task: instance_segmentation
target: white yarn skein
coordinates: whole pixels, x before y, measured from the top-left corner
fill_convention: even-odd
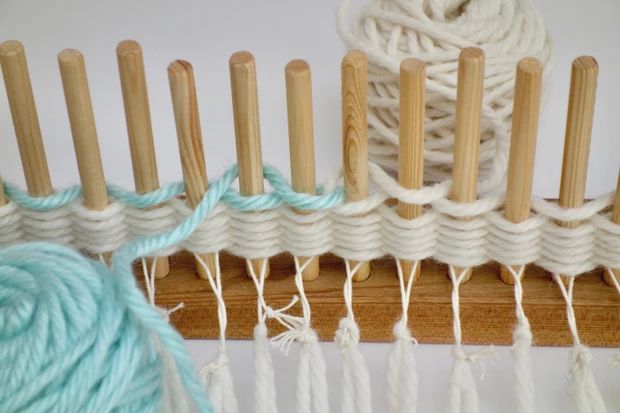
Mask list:
[[[518,272],[511,266],[505,266],[513,277],[514,283],[514,292],[515,296],[517,324],[513,332],[513,341],[512,352],[514,361],[517,403],[519,413],[534,413],[535,409],[535,387],[533,375],[533,364],[531,354],[531,349],[533,337],[529,321],[524,311],[522,303],[523,295],[523,289],[521,279],[525,266],[520,266]]]
[[[479,400],[476,383],[471,370],[471,364],[479,361],[492,360],[496,358],[496,354],[493,346],[490,346],[476,353],[467,355],[462,346],[462,336],[460,316],[460,301],[459,288],[470,268],[461,269],[458,276],[454,267],[449,265],[449,275],[453,285],[452,294],[453,322],[453,330],[455,342],[453,349],[454,364],[450,379],[450,387],[448,403],[448,413],[478,413],[479,409]]]
[[[411,293],[415,275],[420,264],[417,260],[412,266],[407,283],[405,284],[402,266],[400,260],[396,259],[396,263],[401,293],[402,317],[394,326],[395,341],[392,345],[388,355],[387,377],[389,413],[413,413],[417,412],[418,377],[414,351],[414,345],[418,343],[411,335],[408,325],[408,311]]]
[[[480,192],[485,193],[501,186],[506,171],[516,63],[523,57],[530,56],[540,60],[544,68],[544,77],[548,75],[553,60],[552,45],[540,15],[530,0],[370,0],[360,11],[352,26],[348,8],[351,0],[342,0],[338,13],[337,26],[341,37],[349,48],[359,49],[367,53],[369,61],[369,95],[368,99],[369,153],[373,160],[392,170],[397,169],[398,141],[399,62],[408,57],[416,57],[427,63],[427,85],[425,153],[425,181],[441,181],[450,177],[453,157],[457,61],[461,48],[477,46],[483,49],[486,56],[485,85],[480,152]]]
[[[200,255],[194,254],[196,260],[202,268],[207,276],[208,281],[213,292],[216,298],[219,330],[219,344],[218,352],[215,359],[203,367],[200,372],[200,376],[204,383],[210,398],[214,413],[238,413],[238,403],[235,395],[233,378],[230,370],[228,357],[226,351],[226,341],[227,315],[225,303],[223,297],[223,293],[219,255],[217,252],[215,258],[215,274],[212,273],[209,267]]]
[[[264,299],[264,287],[267,264],[267,259],[263,259],[261,268],[257,276],[250,261],[246,259],[246,265],[257,290],[258,299],[257,306],[258,321],[254,329],[254,351],[255,389],[255,408],[257,413],[277,413],[275,377],[270,349],[270,343],[266,324],[267,314],[267,306]]]
[[[571,333],[573,337],[573,348],[570,353],[569,358],[570,377],[571,381],[570,386],[570,392],[577,406],[579,413],[606,413],[607,411],[604,401],[594,378],[591,367],[592,355],[587,347],[582,345],[579,337],[573,305],[572,303],[575,277],[567,278],[567,286],[560,275],[554,272],[553,277],[561,292],[565,300],[567,309],[567,319]]]
[[[346,278],[344,286],[344,300],[347,311],[347,315],[340,320],[338,329],[335,335],[335,341],[340,349],[342,357],[342,402],[341,413],[371,413],[372,409],[371,400],[371,391],[369,373],[366,362],[358,347],[360,336],[359,327],[355,320],[352,305],[352,278],[361,266],[361,262],[351,268],[349,261],[345,259]]]

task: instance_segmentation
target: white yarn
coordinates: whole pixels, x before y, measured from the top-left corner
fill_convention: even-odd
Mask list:
[[[344,285],[344,300],[347,311],[347,315],[340,320],[338,329],[335,335],[335,341],[340,349],[342,357],[342,396],[341,413],[371,413],[372,409],[371,400],[371,391],[369,374],[366,362],[358,347],[360,336],[359,327],[355,320],[352,305],[352,276],[360,269],[362,262],[351,268],[349,261],[345,260],[346,278]]]
[[[570,353],[569,361],[570,375],[570,392],[576,404],[579,413],[606,413],[607,411],[603,398],[593,376],[590,364],[591,364],[592,356],[588,348],[581,344],[576,323],[576,319],[572,302],[575,278],[571,277],[566,280],[566,286],[560,275],[554,272],[553,277],[561,292],[565,300],[567,308],[567,319],[570,331],[573,337],[573,348]]]
[[[266,323],[267,315],[267,306],[264,299],[264,287],[267,265],[267,260],[263,258],[261,267],[258,276],[255,272],[252,263],[248,260],[245,262],[251,277],[255,284],[258,296],[257,305],[258,322],[254,329],[254,363],[255,385],[255,408],[257,413],[277,413],[275,378]]]
[[[339,205],[327,211],[313,212],[303,215],[286,206],[258,213],[237,211],[221,201],[189,240],[155,254],[166,255],[185,248],[199,254],[225,250],[235,255],[250,259],[272,256],[286,251],[296,256],[315,256],[330,252],[349,260],[364,261],[386,256],[415,261],[430,258],[459,267],[477,266],[490,261],[517,266],[533,263],[549,271],[573,276],[600,267],[620,268],[620,225],[612,223],[606,210],[613,202],[612,194],[606,194],[578,208],[565,209],[552,202],[533,197],[533,214],[528,220],[515,224],[506,220],[500,210],[504,195],[499,194],[485,196],[470,204],[459,204],[448,200],[449,182],[417,190],[406,190],[378,166],[370,163],[369,174],[378,191],[366,200]],[[168,230],[192,212],[182,200],[174,199],[154,209],[143,210],[121,205],[113,200],[105,211],[87,211],[80,201],[54,211],[41,213],[20,208],[11,201],[0,208],[0,221],[9,225],[0,227],[0,246],[33,240],[49,240],[74,246],[95,254],[116,250],[126,241],[134,237]],[[403,219],[383,202],[389,198],[395,198],[407,203],[428,204],[423,215],[414,220]],[[579,220],[584,223],[576,228],[565,228],[557,224],[556,220]],[[472,216],[471,220],[454,219],[463,216]],[[330,186],[338,180],[332,177]]]
[[[425,181],[443,181],[450,176],[453,157],[457,59],[462,47],[479,46],[485,51],[486,63],[480,153],[480,191],[484,193],[499,187],[504,178],[507,166],[508,143],[511,118],[515,67],[519,59],[528,56],[537,57],[543,65],[546,78],[553,61],[552,47],[541,17],[530,0],[372,0],[361,9],[355,23],[351,27],[349,12],[349,0],[343,0],[338,13],[337,26],[342,39],[348,47],[362,50],[368,55],[369,105],[369,154],[373,160],[393,170],[397,169],[399,74],[400,61],[408,57],[415,57],[427,62],[427,94],[425,131]]]
[[[215,275],[211,270],[204,260],[198,255],[194,255],[196,260],[200,265],[207,277],[207,279],[216,298],[219,330],[219,347],[216,359],[209,363],[201,370],[200,375],[205,385],[210,398],[214,413],[238,413],[238,404],[234,390],[234,384],[228,361],[228,357],[226,351],[226,339],[227,317],[226,306],[223,297],[223,292],[220,267],[219,254],[216,254],[214,259],[215,265]]]
[[[402,317],[394,326],[393,332],[395,340],[391,347],[388,355],[387,378],[387,390],[389,413],[413,413],[417,412],[418,379],[416,363],[414,353],[414,345],[418,343],[411,335],[408,325],[408,310],[411,292],[415,275],[420,264],[417,260],[412,266],[405,284],[402,266],[400,260],[396,260],[397,271],[400,285],[402,309]]]
[[[513,277],[516,308],[516,313],[517,323],[513,332],[513,341],[512,352],[514,360],[515,378],[515,385],[517,400],[517,412],[522,413],[534,413],[535,409],[535,385],[533,375],[533,364],[531,354],[531,349],[533,337],[529,321],[524,311],[522,303],[523,295],[523,289],[521,280],[525,267],[521,266],[516,270],[512,267],[508,265],[507,269]]]
[[[462,346],[462,334],[460,316],[460,303],[459,288],[468,272],[469,268],[460,269],[458,276],[454,267],[449,265],[449,275],[453,285],[452,294],[453,324],[453,331],[455,343],[453,350],[454,364],[450,379],[450,386],[448,404],[448,413],[477,413],[479,410],[479,400],[476,383],[471,370],[471,364],[479,361],[492,360],[496,358],[496,354],[493,346],[490,346],[476,353],[468,355],[464,350]]]

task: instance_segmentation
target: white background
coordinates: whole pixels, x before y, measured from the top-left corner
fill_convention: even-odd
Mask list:
[[[288,156],[283,68],[288,60],[299,57],[307,59],[313,67],[318,179],[322,180],[340,162],[339,65],[344,49],[336,33],[334,16],[337,2],[330,0],[197,1],[143,0],[126,1],[63,1],[0,0],[0,40],[20,39],[26,47],[52,179],[57,188],[77,181],[77,175],[56,56],[63,48],[79,48],[85,55],[104,165],[107,180],[130,187],[133,183],[115,55],[116,43],[128,37],[140,41],[144,49],[161,182],[177,181],[181,176],[166,71],[167,64],[178,57],[191,61],[195,67],[208,171],[214,178],[235,160],[234,140],[227,60],[232,52],[244,49],[252,51],[257,58],[264,160],[288,173]],[[620,162],[620,139],[618,135],[620,100],[620,3],[616,0],[565,1],[541,0],[537,3],[556,42],[557,60],[550,86],[550,96],[540,124],[534,191],[539,196],[556,197],[558,192],[570,64],[573,58],[584,53],[594,55],[600,63],[599,86],[587,190],[588,196],[596,196],[614,189]],[[535,349],[538,408],[542,412],[572,411],[566,391],[567,349]],[[450,347],[421,345],[417,348],[421,380],[421,412],[435,412],[444,409],[450,363]],[[485,378],[479,385],[484,412],[512,411],[513,397],[509,349],[501,349],[499,362],[487,366]],[[0,88],[0,173],[6,179],[24,185],[3,84]],[[230,354],[243,412],[252,410],[252,379],[251,344],[243,342],[230,343]],[[620,371],[607,368],[610,350],[595,350],[594,369],[611,411],[620,410]],[[370,366],[377,412],[385,408],[383,376],[388,345],[363,345]],[[292,411],[294,398],[294,353],[287,359],[278,354],[275,358],[281,411]],[[338,399],[338,354],[333,344],[325,344],[334,407]],[[189,346],[197,363],[205,362],[215,354],[215,343],[191,342]]]

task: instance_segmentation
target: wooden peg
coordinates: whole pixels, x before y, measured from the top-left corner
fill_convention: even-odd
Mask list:
[[[285,71],[287,99],[288,124],[292,187],[297,192],[316,195],[315,157],[314,144],[312,95],[311,72],[308,63],[302,60],[293,60],[287,64]],[[312,260],[302,272],[303,281],[311,281],[318,278],[320,268],[318,255],[317,257],[299,257],[300,264],[304,265],[308,260]],[[306,212],[297,210],[302,214]]]
[[[145,72],[141,47],[135,40],[125,40],[118,44],[116,51],[120,78],[131,157],[135,188],[138,193],[147,193],[159,189],[159,181],[154,146],[150,112]],[[160,279],[165,277],[170,273],[169,257],[157,257],[156,259],[155,278]]]
[[[514,223],[518,223],[529,219],[536,144],[540,106],[542,74],[542,66],[539,61],[533,58],[524,58],[517,65],[510,148],[505,208],[504,212],[506,219]],[[500,274],[502,281],[508,284],[514,284],[513,276],[507,268],[501,267]],[[516,272],[520,271],[521,267],[513,267]]]
[[[44,197],[53,192],[47,161],[43,144],[34,98],[23,45],[17,41],[6,41],[0,45],[0,60],[9,104],[24,172],[28,191],[30,195]]]
[[[452,200],[459,203],[470,203],[475,201],[477,197],[477,183],[479,152],[480,132],[485,57],[481,49],[472,47],[463,49],[459,57],[457,87],[455,133],[453,172],[453,185],[451,193]],[[471,269],[468,269],[462,281],[468,281],[471,277]],[[461,273],[464,269],[454,268],[457,274]]]
[[[341,88],[342,104],[343,155],[343,174],[346,197],[348,201],[359,201],[368,197],[368,153],[367,130],[367,57],[363,52],[355,50],[346,54],[341,64],[342,90]],[[370,277],[370,262],[362,262],[353,277],[353,281],[364,281]],[[358,262],[350,261],[351,268],[357,266]]]
[[[574,60],[572,67],[567,120],[559,201],[560,205],[567,208],[573,208],[582,206],[584,201],[585,188],[591,137],[598,72],[598,64],[594,58],[587,56],[582,56]],[[564,227],[573,228],[578,226],[579,222],[562,222]]]
[[[615,195],[614,200],[611,219],[613,223],[620,225],[620,172],[618,175],[618,180],[617,187]],[[607,271],[604,271],[604,279],[608,284],[613,285],[613,280],[609,277],[613,276]],[[611,271],[616,278],[616,279],[620,281],[620,268],[615,269],[611,269]]]
[[[574,60],[572,66],[567,119],[559,200],[559,205],[566,208],[574,208],[583,206],[584,199],[594,110],[598,70],[598,63],[593,57],[583,56]],[[562,226],[569,228],[575,228],[581,223],[577,221],[559,222]]]
[[[8,201],[6,196],[5,194],[3,182],[1,175],[0,178],[0,207],[1,207],[7,204]]]
[[[244,51],[233,53],[229,61],[236,145],[239,175],[239,187],[241,195],[256,195],[264,192],[264,184],[261,147],[259,114],[255,59],[251,53]],[[266,258],[250,260],[255,273],[259,274]],[[269,265],[267,261],[265,277],[269,272]]]
[[[67,108],[82,187],[85,207],[92,210],[104,210],[108,204],[108,200],[95,123],[83,56],[78,50],[67,49],[58,54],[58,59]]]
[[[176,126],[185,188],[188,203],[193,209],[200,202],[208,187],[208,183],[205,162],[195,84],[193,69],[190,63],[186,61],[178,60],[171,63],[168,67],[168,73],[171,91]],[[215,254],[202,254],[201,257],[213,275],[215,275],[217,258]],[[200,263],[196,261],[196,267],[201,278],[208,279],[207,275]]]
[[[400,67],[400,115],[399,138],[398,179],[401,186],[410,189],[418,189],[423,187],[424,159],[424,133],[425,111],[425,64],[417,59],[410,58],[402,61]],[[406,219],[415,219],[422,214],[423,206],[399,202],[397,208],[399,216]],[[406,280],[410,275],[414,262],[401,259],[400,263]],[[418,265],[416,271],[413,275],[416,280],[419,276],[421,267]]]

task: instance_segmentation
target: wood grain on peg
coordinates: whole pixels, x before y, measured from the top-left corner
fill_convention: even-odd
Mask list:
[[[242,51],[233,54],[230,58],[229,64],[236,144],[239,178],[239,187],[241,195],[256,195],[264,192],[264,184],[261,143],[258,98],[256,74],[256,65],[254,57],[250,52]],[[267,258],[249,260],[255,273],[259,275],[264,262]],[[269,272],[269,265],[267,261],[265,277]]]
[[[90,94],[83,55],[79,51],[72,49],[67,49],[58,54],[58,59],[73,141],[83,193],[85,208],[92,210],[104,210],[109,204],[105,182]]]
[[[53,191],[39,123],[23,45],[17,41],[6,41],[0,45],[0,63],[2,70],[9,104],[24,172],[28,193],[33,196],[47,196]]]
[[[582,207],[584,200],[589,154],[593,119],[598,71],[598,64],[594,58],[587,56],[576,58],[572,66],[567,119],[559,200],[560,205],[567,208]],[[564,227],[573,228],[578,226],[579,222],[573,221],[561,223]]]
[[[519,62],[517,67],[513,110],[512,127],[508,170],[507,189],[504,213],[506,218],[513,223],[518,223],[528,219],[530,215],[530,209],[537,133],[540,108],[542,75],[542,66],[539,61],[533,58],[524,58]],[[500,277],[505,283],[514,284],[514,280],[509,270],[502,266],[500,270]],[[520,271],[521,267],[513,267],[516,273]]]
[[[300,60],[293,60],[287,64],[285,70],[290,158],[292,187],[296,192],[314,195],[316,191],[315,159],[312,96],[311,70],[307,62]],[[319,257],[299,257],[300,264],[306,266],[302,273],[303,281],[311,281],[316,279],[319,275],[320,268]],[[307,213],[298,209],[298,213]],[[308,260],[312,261],[306,264]]]
[[[346,54],[342,61],[341,68],[341,78],[343,153],[343,171],[344,185],[347,201],[359,201],[368,197],[368,160],[367,115],[367,70],[368,62],[367,57],[363,52],[355,50]],[[362,262],[353,276],[354,281],[364,281],[370,277],[370,262]],[[357,266],[359,262],[351,261],[350,265],[352,269]]]
[[[584,202],[588,163],[598,74],[598,64],[594,58],[587,56],[583,56],[574,60],[572,65],[567,118],[561,179],[559,201],[559,205],[566,208],[572,208],[581,207]],[[558,223],[566,228],[576,228],[581,223],[577,221],[563,222]],[[561,278],[566,282],[566,277]]]
[[[475,201],[477,197],[477,187],[481,117],[485,58],[483,51],[478,48],[464,48],[459,57],[457,87],[455,133],[453,172],[453,184],[451,195],[453,201],[461,203],[470,203]],[[462,280],[467,281],[472,277],[470,268]],[[455,268],[457,275],[465,269]]]
[[[400,68],[400,113],[399,136],[398,179],[401,186],[410,189],[418,189],[423,187],[424,159],[424,134],[425,112],[425,64],[417,59],[410,58],[402,61]],[[397,211],[400,216],[406,219],[415,219],[422,214],[423,206],[398,202]],[[400,263],[406,280],[411,273],[414,263],[407,260],[401,260]],[[413,275],[416,280],[419,276],[421,266],[418,265],[416,271]]]
[[[208,183],[197,100],[193,68],[188,61],[178,60],[171,63],[168,67],[168,72],[177,132],[178,142],[187,202],[193,209],[201,200],[208,188]],[[211,274],[215,275],[217,254],[201,254],[200,256],[207,266]],[[196,261],[196,268],[200,277],[207,280],[207,275],[200,263]]]
[[[620,173],[619,171],[617,186],[615,195],[614,200],[611,219],[613,223],[620,225]],[[613,275],[606,271],[604,273],[604,278],[607,283],[613,285],[613,281],[610,277]],[[620,281],[620,267],[615,269],[610,269],[610,270],[616,278],[616,279]]]
[[[135,188],[138,193],[147,193],[159,189],[159,181],[155,153],[148,95],[142,49],[136,41],[126,40],[119,43],[116,50],[124,107],[133,172]],[[170,273],[169,257],[160,257],[156,259],[155,277],[159,279],[166,277]],[[149,260],[149,267],[153,261]]]

